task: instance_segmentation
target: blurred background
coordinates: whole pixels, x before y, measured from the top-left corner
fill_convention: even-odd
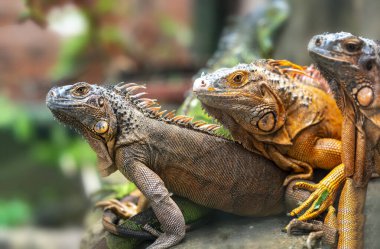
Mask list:
[[[143,83],[147,85],[149,97],[156,98],[168,109],[176,109],[183,102],[192,84],[192,78],[206,63],[217,48],[218,41],[224,27],[238,17],[243,16],[265,4],[279,2],[289,6],[289,12],[271,53],[262,54],[257,57],[272,55],[275,59],[285,58],[300,64],[310,63],[306,48],[309,39],[316,33],[345,31],[371,38],[380,38],[379,20],[380,0],[312,0],[308,1],[296,0],[285,1],[243,0],[178,0],[174,1],[162,0],[0,0],[0,248],[78,248],[85,215],[91,207],[91,197],[98,191],[124,179],[117,174],[101,180],[96,171],[96,157],[84,140],[72,131],[55,122],[45,105],[45,96],[50,87],[82,81],[99,84],[117,83],[122,81]]]

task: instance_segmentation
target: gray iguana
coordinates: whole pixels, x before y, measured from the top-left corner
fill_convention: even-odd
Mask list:
[[[338,33],[326,33],[314,36],[310,41],[308,47],[309,53],[327,80],[333,91],[335,99],[343,114],[342,141],[342,159],[344,166],[345,183],[339,200],[338,217],[339,239],[338,248],[346,248],[355,249],[364,248],[364,226],[365,220],[364,209],[368,182],[373,172],[379,173],[380,166],[380,118],[379,114],[380,106],[380,42],[343,32]]]
[[[140,93],[133,95],[133,91],[142,87],[132,83],[106,88],[81,82],[71,85],[51,89],[47,95],[47,106],[59,121],[79,131],[98,155],[98,167],[101,174],[106,176],[118,170],[137,186],[148,200],[161,225],[163,234],[149,227],[144,228],[159,237],[149,248],[167,248],[180,242],[185,235],[185,222],[182,213],[171,197],[171,193],[188,199],[198,204],[238,215],[255,216],[267,216],[284,212],[285,199],[283,182],[287,174],[278,168],[270,161],[259,155],[246,150],[236,142],[214,135],[212,131],[219,126],[198,121],[193,123],[188,116],[175,116],[172,112],[166,113],[150,99],[142,98]],[[293,200],[300,197],[290,190],[286,196]]]

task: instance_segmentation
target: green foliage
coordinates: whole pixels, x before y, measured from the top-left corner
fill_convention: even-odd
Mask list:
[[[103,44],[112,43],[117,44],[121,44],[123,43],[123,39],[119,29],[117,27],[108,25],[109,26],[105,26],[101,27],[97,34],[100,42]]]
[[[32,130],[35,128],[32,122],[28,113],[24,111],[18,106],[12,104],[9,100],[5,98],[0,96],[0,104],[2,107],[2,112],[0,116],[0,129],[9,129],[10,131],[18,141],[24,142],[31,138],[32,134]]]
[[[113,199],[121,199],[128,195],[133,191],[137,189],[134,183],[130,182],[126,183],[128,184],[122,183],[124,184],[107,184],[102,187],[102,189],[94,193],[93,196],[94,199],[99,200],[104,199],[102,200]]]
[[[60,48],[59,53],[58,63],[54,67],[52,71],[51,75],[54,80],[58,80],[67,77],[72,76],[77,71],[78,67],[80,55],[84,52],[87,45],[90,39],[88,33],[73,37],[72,37],[62,41]]]
[[[96,155],[91,149],[87,142],[79,137],[74,137],[69,135],[67,131],[57,125],[53,125],[51,129],[51,139],[47,140],[39,141],[35,142],[31,149],[31,153],[32,157],[38,162],[45,164],[52,165],[61,165],[66,162],[69,161],[73,162],[75,166],[94,165],[96,162]]]
[[[60,165],[64,161],[63,158],[70,158],[76,166],[89,165],[94,165],[96,161],[96,156],[86,141],[77,136],[75,136],[62,126],[53,120],[52,116],[47,114],[47,110],[44,108],[37,111],[31,109],[31,107],[20,105],[16,105],[6,98],[0,96],[0,104],[3,108],[0,117],[0,130],[6,130],[10,132],[15,139],[23,144],[28,146],[29,150],[25,153],[38,164],[51,165]],[[43,126],[48,133],[46,137],[40,135],[38,130],[38,126]],[[35,113],[41,113],[42,111],[47,115],[35,115]]]
[[[168,16],[163,15],[159,17],[158,26],[159,24],[160,29],[165,36],[175,39],[181,44],[188,46],[191,44],[192,40],[192,35],[190,30],[184,25],[182,25],[175,20],[171,18]]]
[[[260,19],[257,23],[257,39],[260,51],[262,57],[266,58],[270,57],[273,52],[274,48],[274,36],[276,35],[276,31],[281,27],[288,18],[290,14],[288,6],[286,2],[280,1],[275,2],[266,9],[264,14],[265,18]]]
[[[203,110],[200,101],[193,95],[191,95],[186,98],[184,102],[178,110],[177,113],[180,114],[189,116],[194,118],[193,121],[202,120],[208,123],[217,123],[217,121],[211,117]],[[216,131],[216,134],[228,138],[228,139],[232,139],[232,137],[229,131],[223,127],[222,127]]]
[[[19,171],[22,167],[14,170],[10,166],[18,162],[27,163],[24,167],[39,165],[59,167],[65,170],[75,169],[82,166],[95,165],[96,161],[96,156],[84,139],[82,139],[56,122],[45,106],[28,106],[21,104],[16,104],[4,97],[0,96],[0,104],[3,108],[0,118],[0,141],[3,141],[2,146],[8,152],[2,153],[2,166],[7,170],[1,174],[11,177],[8,181],[19,180]],[[3,200],[0,199],[0,226],[6,227],[22,225],[31,221],[32,215],[32,207],[34,200],[19,199]],[[42,199],[47,200],[50,187],[46,187],[46,192],[41,192]],[[8,196],[14,193],[20,194],[19,191],[3,189]],[[61,198],[53,190],[55,199]],[[7,148],[8,144],[11,144],[17,148]],[[27,188],[24,192],[28,195],[29,191]]]
[[[7,227],[26,224],[27,223],[31,220],[32,216],[32,214],[31,209],[27,203],[19,199],[7,200],[1,200],[0,198],[0,227]]]
[[[115,2],[107,0],[97,0],[95,4],[95,10],[100,14],[109,12],[113,10]]]

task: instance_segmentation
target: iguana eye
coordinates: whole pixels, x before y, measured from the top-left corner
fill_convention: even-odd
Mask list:
[[[240,74],[238,74],[233,77],[233,81],[238,84],[242,82],[243,76]]]
[[[76,88],[75,88],[73,92],[74,95],[78,96],[82,96],[86,95],[89,91],[89,88],[85,86],[80,86]]]
[[[348,41],[348,42],[344,44],[345,49],[349,52],[356,52],[360,50],[362,46],[362,42],[359,40],[355,40],[353,41]]]
[[[230,85],[230,86],[235,87],[239,87],[247,83],[248,73],[244,71],[238,71],[236,72],[235,72],[228,77],[228,81]]]
[[[108,131],[108,128],[109,126],[107,122],[102,120],[103,121],[99,121],[95,124],[94,128],[95,132],[99,134],[103,134]]]
[[[259,129],[263,131],[268,132],[274,129],[276,123],[276,119],[275,116],[273,112],[270,112],[266,114],[258,121],[257,125]]]

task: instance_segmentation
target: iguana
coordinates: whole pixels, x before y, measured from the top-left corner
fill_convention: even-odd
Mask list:
[[[356,36],[349,33],[341,32],[314,36],[309,43],[308,48],[310,54],[332,88],[336,100],[344,115],[342,134],[342,160],[345,165],[344,173],[347,178],[340,199],[338,213],[339,237],[338,247],[355,249],[364,247],[364,237],[363,233],[365,216],[363,212],[366,196],[366,191],[369,178],[375,170],[379,173],[380,155],[379,151],[380,145],[380,117],[379,113],[380,107],[380,49],[379,44],[372,40]]]
[[[188,199],[204,206],[239,215],[256,216],[264,216],[278,214],[284,211],[285,202],[283,181],[287,175],[270,161],[259,155],[248,151],[235,142],[217,136],[212,133],[218,126],[201,122],[191,123],[191,118],[184,116],[174,116],[173,112],[166,113],[156,106],[154,100],[141,97],[142,93],[133,94],[132,92],[142,87],[132,83],[107,87],[107,88],[82,82],[51,89],[47,95],[46,103],[56,119],[80,132],[97,154],[100,174],[106,176],[118,170],[137,186],[148,200],[161,225],[163,234],[149,227],[145,228],[158,237],[149,248],[167,248],[180,242],[185,235],[184,217],[171,197],[171,193]]]
[[[298,220],[307,220],[315,217],[328,208],[333,202],[340,183],[344,178],[341,173],[343,169],[341,162],[341,126],[342,116],[332,97],[322,89],[324,85],[317,82],[320,78],[312,70],[308,74],[305,68],[295,65],[288,61],[264,60],[258,60],[248,64],[240,64],[231,68],[224,68],[202,76],[194,81],[193,90],[207,112],[221,122],[231,133],[234,139],[240,142],[248,150],[257,152],[272,160],[282,169],[296,173],[287,179],[302,178],[310,178],[314,168],[318,168],[330,170],[335,168],[332,173],[341,176],[332,181],[323,181],[317,185],[312,185],[300,183],[296,186],[312,190],[316,190],[307,202],[291,212],[291,216],[298,214],[306,207],[311,206]],[[302,74],[306,75],[306,79],[299,79]]]

